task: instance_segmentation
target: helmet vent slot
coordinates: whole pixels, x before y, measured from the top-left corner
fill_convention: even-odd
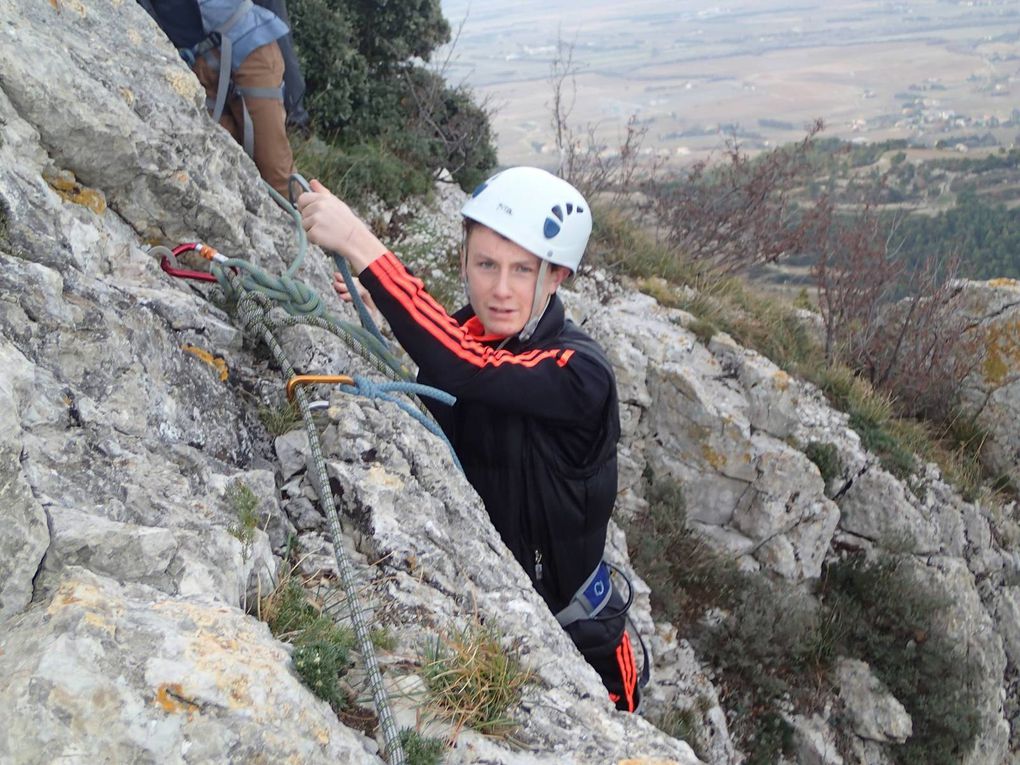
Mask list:
[[[552,207],[551,211],[556,218],[561,222],[563,222],[564,218],[563,212],[560,206],[558,205]],[[570,208],[568,205],[568,213],[570,212]]]
[[[546,239],[552,239],[560,233],[561,227],[559,223],[551,217],[547,217],[545,221],[543,232]]]

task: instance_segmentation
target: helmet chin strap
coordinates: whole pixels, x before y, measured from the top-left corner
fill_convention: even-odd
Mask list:
[[[533,334],[549,303],[549,296],[543,303],[542,296],[544,289],[544,285],[549,269],[549,262],[542,258],[536,282],[530,317],[516,337],[522,342],[526,342]],[[511,338],[507,337],[500,343],[499,348],[503,347]]]

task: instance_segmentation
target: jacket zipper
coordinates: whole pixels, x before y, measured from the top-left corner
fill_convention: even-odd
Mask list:
[[[542,554],[540,550],[536,549],[534,552],[534,568],[535,582],[542,581],[543,571]]]

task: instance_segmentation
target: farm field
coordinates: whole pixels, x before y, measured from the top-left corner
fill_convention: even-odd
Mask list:
[[[644,148],[678,164],[705,156],[734,134],[746,149],[765,148],[801,138],[805,125],[820,116],[827,124],[825,135],[868,142],[899,138],[930,146],[968,136],[989,136],[1000,146],[1011,146],[1020,132],[1020,3],[1016,0],[913,0],[909,2],[752,0],[724,3],[695,0],[639,0],[623,3],[600,0],[524,0],[513,4],[491,0],[442,0],[445,15],[460,34],[446,67],[452,82],[465,82],[495,107],[494,123],[502,163],[555,164],[552,141],[550,72],[558,38],[573,46],[576,92],[571,119],[578,128],[592,125],[608,151],[617,144],[632,114],[648,130]]]

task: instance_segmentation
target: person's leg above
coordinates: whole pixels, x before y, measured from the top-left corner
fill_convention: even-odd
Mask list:
[[[241,94],[250,117],[254,140],[254,160],[263,178],[280,193],[286,197],[289,176],[294,171],[293,156],[285,126],[286,118],[281,88],[284,72],[284,63],[278,44],[273,42],[255,49],[243,62],[232,77]],[[231,109],[237,122],[243,120],[241,103],[238,99],[231,103]],[[240,139],[243,145],[243,134]],[[270,95],[274,91],[278,94]]]

